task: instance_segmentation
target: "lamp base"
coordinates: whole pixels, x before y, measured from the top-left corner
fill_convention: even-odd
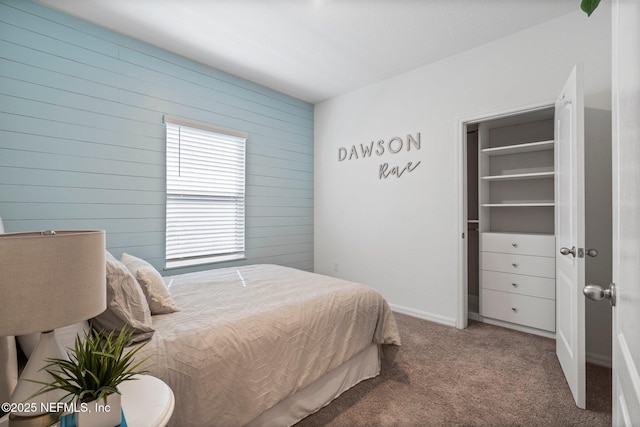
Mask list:
[[[36,347],[32,353],[20,377],[11,397],[11,402],[16,404],[18,410],[13,410],[10,416],[28,419],[47,414],[48,410],[43,406],[56,402],[62,401],[65,396],[65,391],[56,389],[45,393],[40,393],[43,387],[43,383],[51,383],[54,379],[46,370],[49,359],[53,358],[66,359],[66,354],[56,339],[56,335],[55,331],[45,331],[40,334],[40,338]],[[25,404],[25,410],[21,408],[21,404]],[[61,408],[56,408],[52,410],[58,410]]]
[[[11,414],[9,417],[9,427],[46,427],[50,426],[58,421],[60,417],[61,413],[44,413],[44,414],[32,416],[28,417]]]

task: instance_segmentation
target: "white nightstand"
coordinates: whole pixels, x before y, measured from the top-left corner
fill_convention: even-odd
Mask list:
[[[127,425],[131,427],[164,427],[169,421],[173,413],[175,402],[174,395],[170,387],[159,379],[148,375],[139,375],[137,380],[127,381],[121,384],[119,388],[122,395],[122,407],[126,417]],[[8,415],[0,419],[0,427],[8,427]]]
[[[139,375],[137,380],[123,382],[119,387],[122,397],[122,406],[128,426],[133,427],[164,427],[169,421],[173,413],[175,402],[174,395],[170,387],[158,378],[147,375]]]

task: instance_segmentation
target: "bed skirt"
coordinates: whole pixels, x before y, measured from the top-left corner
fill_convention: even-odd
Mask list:
[[[370,346],[340,366],[326,374],[305,388],[266,411],[249,423],[246,427],[274,427],[291,426],[307,416],[316,412],[331,402],[343,393],[362,381],[375,377],[380,374],[380,346],[372,343]]]

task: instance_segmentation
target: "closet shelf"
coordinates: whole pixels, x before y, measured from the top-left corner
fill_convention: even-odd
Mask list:
[[[498,147],[486,148],[481,150],[481,153],[490,156],[496,156],[514,154],[526,153],[540,151],[554,150],[554,140],[550,140],[548,141],[541,141],[537,142],[520,144]]]
[[[551,207],[555,206],[555,203],[551,201],[547,202],[522,202],[510,203],[512,202],[506,203],[489,203],[483,204],[480,206],[489,208],[510,207]]]
[[[513,180],[531,179],[550,178],[554,178],[554,172],[534,172],[536,173],[532,173],[510,174],[504,175],[484,176],[480,178],[483,180],[490,181]]]

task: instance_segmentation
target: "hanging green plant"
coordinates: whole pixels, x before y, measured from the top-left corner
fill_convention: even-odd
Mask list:
[[[581,4],[581,8],[588,16],[592,16],[591,15],[598,6],[601,0],[582,0]]]

